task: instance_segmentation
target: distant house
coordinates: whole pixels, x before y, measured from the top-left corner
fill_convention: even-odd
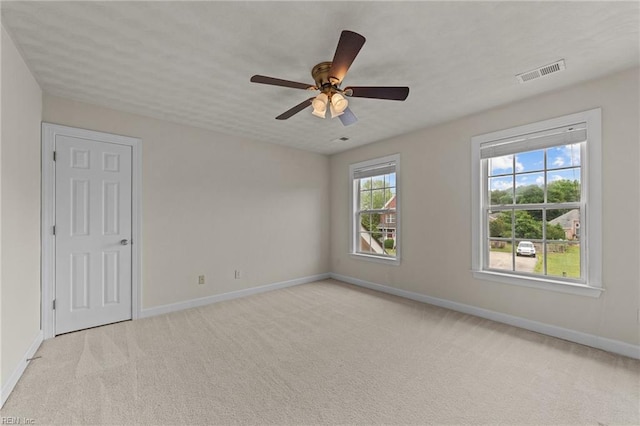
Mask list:
[[[396,226],[397,218],[395,208],[396,210],[396,195],[393,195],[393,197],[387,201],[383,208],[386,209],[390,209],[394,210],[391,212],[380,214],[380,220],[378,225],[378,229],[383,235],[383,240],[391,239],[394,240],[394,249],[396,244]]]
[[[568,212],[548,222],[551,225],[559,225],[563,228],[567,240],[574,240],[579,239],[580,235],[580,213],[579,209],[573,209]]]

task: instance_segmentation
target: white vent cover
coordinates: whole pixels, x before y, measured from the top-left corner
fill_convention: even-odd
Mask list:
[[[563,59],[556,62],[516,75],[516,77],[520,83],[524,83],[551,74],[561,71],[565,69],[565,63]]]

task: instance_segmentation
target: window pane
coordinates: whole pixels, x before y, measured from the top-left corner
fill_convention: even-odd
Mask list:
[[[580,194],[581,190],[580,179],[580,168],[571,168],[573,169],[557,170],[547,172],[547,198],[548,202],[558,203],[559,202],[573,202],[580,201]]]
[[[362,191],[364,192],[360,192],[360,210],[368,210],[372,208],[372,202],[371,191]]]
[[[358,250],[360,252],[368,253],[372,253],[371,246],[371,237],[370,233],[364,232],[359,233]]]
[[[544,170],[544,150],[537,151],[533,151],[521,153],[516,154],[515,162],[516,164],[516,171],[517,173],[533,171],[539,171]]]
[[[549,242],[547,245],[547,275],[551,276],[571,278],[580,279],[580,252],[581,248],[579,242]]]
[[[509,176],[507,177],[489,178],[490,204],[495,205],[511,204],[513,201],[513,177]]]
[[[384,175],[380,175],[378,176],[373,176],[372,179],[372,186],[371,186],[373,189],[378,188],[384,188],[385,184],[385,177]]]
[[[512,211],[491,212],[491,210],[488,215],[489,236],[492,237],[511,238],[512,234]]]
[[[520,204],[543,203],[544,201],[544,192],[543,188],[544,182],[544,173],[528,173],[526,174],[516,175],[516,203]]]
[[[389,190],[381,189],[376,189],[372,191],[372,208],[375,209],[379,209],[383,208],[387,200],[385,194]]]
[[[382,234],[379,232],[360,232],[360,236],[358,245],[360,247],[359,251],[361,252],[375,254],[380,255],[385,254],[383,243],[381,238]]]
[[[386,175],[385,176],[385,187],[391,188],[391,187],[395,188],[396,184],[396,174],[394,173]]]
[[[360,179],[359,186],[359,187],[361,191],[370,190],[372,187],[372,180],[369,176],[368,178],[364,178]]]
[[[515,237],[528,240],[533,239],[542,239],[542,210],[515,210]]]
[[[383,207],[387,205],[387,204],[391,199],[393,195],[392,191],[393,190],[388,188],[384,190],[385,192],[384,197],[385,203]],[[388,205],[387,208],[389,207]]]
[[[537,266],[542,264],[542,257],[541,244],[526,240],[516,240],[516,255],[515,270],[519,272],[530,273],[543,273],[543,270],[538,270]]]
[[[580,240],[580,235],[581,224],[580,221],[580,209],[549,209],[547,212],[547,221],[546,238],[549,240]]]
[[[383,244],[384,254],[391,256],[396,256],[396,245],[395,230],[387,230],[382,238]]]
[[[513,271],[513,248],[510,242],[499,240],[489,240],[489,254],[488,265],[490,269],[495,269],[509,271]]]
[[[506,156],[490,158],[489,161],[489,176],[492,176],[504,174],[513,173],[513,155],[508,155]]]
[[[378,215],[374,215],[366,213],[360,215],[361,232],[362,231],[370,231],[374,229],[376,229],[378,222],[377,217],[378,219]]]
[[[547,169],[554,169],[558,168],[579,166],[581,165],[580,150],[581,144],[574,144],[570,145],[566,145],[547,149]]]

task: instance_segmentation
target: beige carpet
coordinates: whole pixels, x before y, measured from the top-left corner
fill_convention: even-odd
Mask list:
[[[45,342],[13,392],[0,415],[32,419],[38,424],[505,424],[640,424],[640,362],[635,360],[482,319],[328,280],[146,319],[72,333]]]

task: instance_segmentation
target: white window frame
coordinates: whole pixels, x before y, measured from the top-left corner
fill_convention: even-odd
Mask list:
[[[599,297],[603,290],[602,283],[602,187],[601,180],[602,173],[601,159],[602,147],[601,108],[590,110],[512,128],[472,137],[471,143],[472,201],[472,275],[478,279],[549,290],[565,293],[595,297]],[[486,202],[483,198],[486,182],[486,167],[482,165],[489,160],[481,160],[480,145],[499,140],[515,139],[521,136],[572,125],[577,123],[586,123],[587,141],[581,153],[581,163],[582,209],[581,214],[585,224],[581,239],[583,258],[581,283],[572,282],[547,276],[526,276],[505,271],[486,270],[485,266],[488,256],[486,244],[488,228],[484,222],[483,210]]]
[[[401,243],[400,224],[401,220],[400,211],[401,198],[400,189],[401,185],[400,168],[400,153],[387,156],[351,164],[349,167],[349,183],[351,187],[350,194],[350,215],[349,242],[349,253],[352,258],[391,265],[399,265],[401,256]],[[396,251],[395,257],[361,253],[357,252],[359,233],[359,228],[357,219],[359,207],[358,190],[358,186],[355,177],[355,172],[360,170],[372,168],[380,165],[394,163],[396,178],[396,221],[395,225]]]

